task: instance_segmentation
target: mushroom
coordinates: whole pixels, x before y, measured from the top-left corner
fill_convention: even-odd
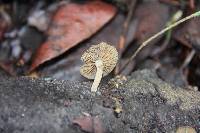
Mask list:
[[[118,53],[115,47],[111,46],[104,42],[102,42],[97,45],[93,45],[82,55],[81,59],[85,64],[82,65],[80,71],[81,75],[89,79],[94,79],[91,89],[92,92],[96,92],[102,77],[106,76],[107,75],[113,70],[117,63],[118,57]]]

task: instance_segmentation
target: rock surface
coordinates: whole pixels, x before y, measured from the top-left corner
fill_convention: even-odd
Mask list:
[[[200,130],[200,92],[185,88],[180,88],[169,84],[159,79],[154,71],[149,70],[135,71],[123,85],[118,88],[108,85],[102,86],[96,96],[90,92],[91,82],[81,82],[61,81],[50,79],[33,79],[25,77],[17,78],[0,78],[0,133],[20,132],[25,133],[41,133],[46,132],[53,133],[57,132],[64,133],[71,133],[94,132],[98,133],[107,132],[119,133],[150,132],[175,132],[178,126],[192,126],[198,133]],[[116,111],[121,107],[122,112],[120,113]]]

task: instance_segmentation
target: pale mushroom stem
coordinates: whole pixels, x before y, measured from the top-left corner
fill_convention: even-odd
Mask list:
[[[94,81],[91,88],[91,92],[96,92],[101,80],[103,72],[103,64],[102,60],[97,60],[95,63],[97,70]]]

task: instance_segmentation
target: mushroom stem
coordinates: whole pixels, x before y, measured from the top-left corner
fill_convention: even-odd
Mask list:
[[[102,77],[103,71],[103,64],[102,60],[97,60],[96,62],[95,60],[95,65],[97,69],[97,70],[94,81],[91,88],[91,92],[96,92]]]

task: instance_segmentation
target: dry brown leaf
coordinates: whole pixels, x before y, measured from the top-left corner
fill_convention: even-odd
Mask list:
[[[80,42],[88,38],[95,33],[111,19],[116,13],[116,8],[111,5],[105,3],[100,1],[92,1],[82,4],[78,4],[72,3],[64,5],[61,7],[59,9],[55,14],[53,18],[52,23],[48,31],[49,36],[46,42],[45,41],[37,51],[33,60],[30,70],[31,71],[43,63],[62,54],[79,43]]]
[[[85,116],[83,117],[77,118],[73,120],[73,123],[79,125],[83,131],[85,131],[91,133],[102,133],[104,132],[101,121],[100,120],[98,117]]]

